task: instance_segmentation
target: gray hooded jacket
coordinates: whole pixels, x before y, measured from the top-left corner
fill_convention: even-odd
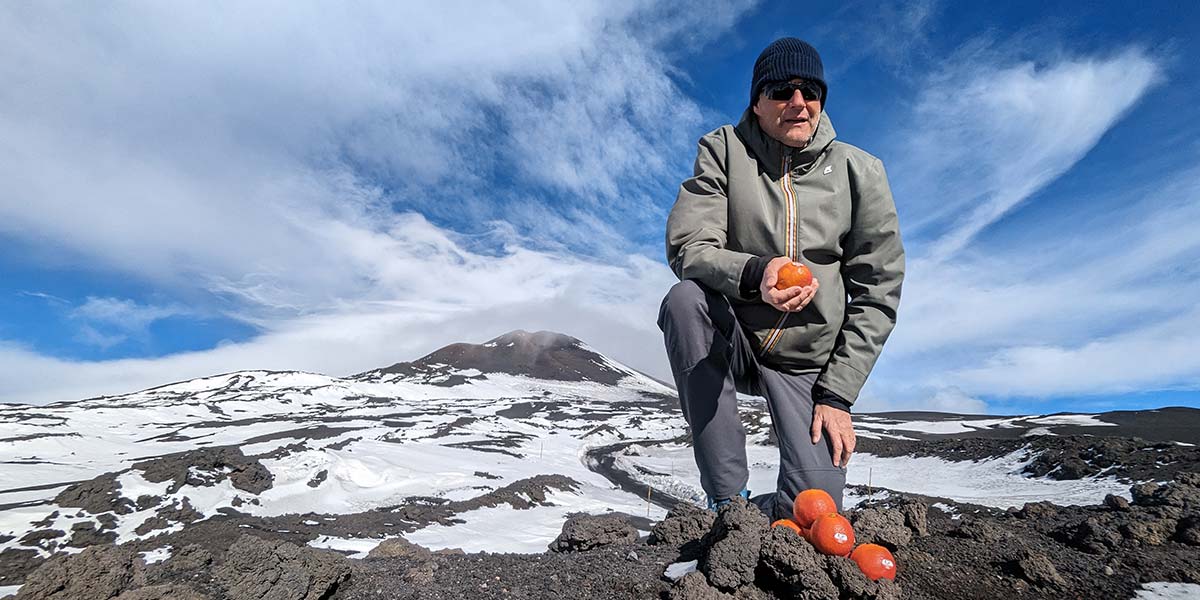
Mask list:
[[[667,221],[667,262],[679,278],[696,280],[728,297],[749,339],[757,345],[760,363],[788,373],[820,373],[817,384],[853,404],[895,324],[904,270],[904,254],[895,206],[881,161],[860,149],[839,141],[827,115],[823,112],[813,140],[803,149],[787,147],[763,132],[752,110],[747,110],[737,126],[726,125],[701,137],[693,177],[684,181]],[[787,256],[808,266],[821,285],[813,301],[799,313],[783,313],[762,301],[756,290],[744,296],[739,283],[746,264],[754,257]]]

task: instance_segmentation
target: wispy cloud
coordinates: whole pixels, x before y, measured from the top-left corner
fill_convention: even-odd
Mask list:
[[[943,263],[921,258],[910,264],[899,323],[884,353],[887,359],[872,379],[872,396],[918,407],[946,388],[976,397],[1022,397],[1032,404],[1063,396],[1080,397],[1196,388],[1200,381],[1194,341],[1200,334],[1200,317],[1193,300],[1200,295],[1200,240],[1193,233],[1200,224],[1200,170],[1194,167],[1142,186],[1134,186],[1088,199],[1096,206],[1113,207],[1096,213],[1085,221],[1068,214],[1029,227],[1038,229],[1019,246],[1007,247],[1001,254],[971,250]]]
[[[827,62],[827,78],[837,78],[839,71],[845,71],[862,62],[874,61],[910,72],[914,63],[924,63],[927,58],[929,39],[933,32],[934,20],[944,4],[939,0],[881,1],[854,0],[840,3],[832,18],[822,19],[813,29],[814,38],[834,40],[846,53]]]
[[[189,314],[191,311],[179,306],[161,306],[143,305],[128,299],[88,297],[84,303],[70,310],[68,318],[81,323],[78,339],[84,343],[106,349],[121,343],[130,338],[145,339],[148,335],[150,326],[156,321],[170,317]]]
[[[41,299],[52,305],[69,305],[70,301],[54,295],[42,292],[35,292],[22,290],[17,293],[23,296]]]
[[[911,118],[913,128],[902,143],[907,148],[901,168],[910,174],[904,191],[909,204],[908,234],[938,237],[924,252],[931,260],[942,261],[964,248],[980,231],[999,220],[1078,162],[1118,120],[1128,116],[1131,108],[1163,76],[1158,63],[1141,49],[1131,47],[1109,57],[1052,57],[1044,64],[1028,60],[1013,62],[989,48],[973,46],[932,76],[923,89]]]

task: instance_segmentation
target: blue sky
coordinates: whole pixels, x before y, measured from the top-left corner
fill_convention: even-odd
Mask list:
[[[643,371],[669,378],[655,317],[659,300],[674,280],[663,259],[662,230],[679,182],[690,173],[697,137],[738,117],[746,105],[752,61],[767,43],[786,34],[805,38],[822,52],[830,91],[828,112],[841,138],[882,158],[889,171],[909,259],[899,322],[857,404],[861,410],[912,409],[1021,413],[1200,405],[1199,309],[1200,221],[1200,70],[1193,66],[1200,7],[1182,2],[865,3],[702,2],[685,5],[633,0],[624,2],[515,2],[504,8],[449,1],[432,6],[361,2],[343,10],[296,3],[237,5],[135,3],[103,8],[11,3],[0,6],[0,217],[0,402],[40,403],[131,391],[175,380],[240,369],[298,369],[341,375],[413,358],[453,341],[481,341],[515,328],[562,330]]]

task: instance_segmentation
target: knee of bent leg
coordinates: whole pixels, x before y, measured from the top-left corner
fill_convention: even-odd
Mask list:
[[[659,323],[661,328],[666,321],[692,317],[699,315],[706,310],[707,305],[705,289],[695,281],[689,280],[684,280],[675,284],[668,292],[664,298],[660,308]]]

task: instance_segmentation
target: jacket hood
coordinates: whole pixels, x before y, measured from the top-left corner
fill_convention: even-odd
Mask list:
[[[827,114],[822,110],[816,132],[808,145],[803,148],[794,148],[783,144],[770,136],[760,127],[757,116],[751,108],[747,108],[735,128],[738,135],[759,161],[765,170],[775,176],[782,176],[783,157],[787,154],[791,156],[792,168],[806,168],[814,163],[817,159],[836,138],[836,132]]]

